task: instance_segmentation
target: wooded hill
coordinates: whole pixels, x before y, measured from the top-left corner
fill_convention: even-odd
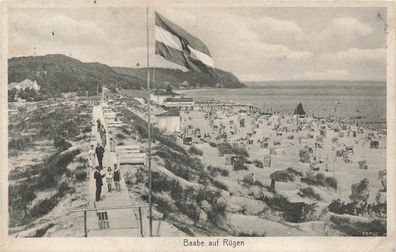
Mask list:
[[[127,89],[139,89],[146,86],[146,77],[147,73],[145,68],[126,68],[112,67],[99,63],[85,63],[71,57],[60,54],[54,54],[52,55],[20,57],[10,58],[8,70],[8,82],[20,82],[26,79],[36,80],[41,88],[40,92],[50,94],[54,94],[62,92],[84,92],[88,90],[90,94],[96,93],[98,87],[104,85],[110,89],[115,87]],[[217,69],[212,76],[204,73],[186,72],[176,69],[156,68],[156,87],[162,87],[169,85],[177,88],[182,84],[186,87],[216,87],[236,88],[245,86],[233,74]]]
[[[178,89],[180,86],[188,88],[211,87],[234,88],[238,88],[245,87],[245,84],[239,81],[238,78],[231,73],[218,69],[214,69],[212,75],[206,73],[192,72],[186,72],[179,69],[161,68],[155,68],[155,82],[154,86],[156,87],[165,88],[168,84]],[[137,68],[117,67],[113,67],[113,70],[120,73],[125,74],[143,79],[146,79],[147,72],[146,68]]]
[[[54,55],[34,56],[13,58],[9,59],[8,78],[8,82],[19,82],[25,79],[36,80],[40,86],[42,91],[48,93],[71,92],[76,92],[80,91],[84,92],[87,90],[91,93],[95,93],[98,86],[106,85],[108,88],[116,85],[120,88],[137,89],[141,87],[145,82],[138,78],[128,75],[121,74],[116,72],[110,67],[106,65],[98,63],[84,63],[76,59],[59,54]]]

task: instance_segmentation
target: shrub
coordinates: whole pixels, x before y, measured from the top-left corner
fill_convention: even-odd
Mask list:
[[[314,176],[312,173],[307,173],[307,176],[300,179],[300,181],[305,183],[309,185],[312,185],[325,187],[337,189],[337,180],[333,177],[327,177],[320,173],[316,173]]]
[[[264,186],[260,181],[256,180],[255,180],[253,184],[253,185],[261,187],[265,187]]]
[[[300,150],[299,153],[300,161],[304,163],[309,163],[310,161],[310,154],[311,154],[308,148],[304,148]]]
[[[304,188],[300,188],[299,192],[298,193],[300,196],[305,197],[312,198],[316,200],[321,200],[321,196],[319,194],[315,193],[312,187],[306,187]]]
[[[297,176],[303,176],[303,173],[296,170],[290,167],[286,169],[286,171],[291,174],[293,174]]]
[[[212,207],[212,208],[206,212],[209,222],[216,226],[217,226],[223,222],[225,217],[225,214],[226,206],[225,202],[219,202],[219,200],[217,200],[210,202]]]
[[[217,144],[213,142],[209,142],[209,145],[212,147],[216,148],[217,146]]]
[[[335,200],[331,200],[333,201],[329,204],[328,209],[331,212],[339,214],[344,214],[344,203],[339,199]]]
[[[57,197],[53,196],[53,197],[46,199],[45,199],[33,207],[30,211],[30,217],[37,218],[43,216],[49,212],[58,204],[59,200]]]
[[[72,146],[72,145],[63,138],[58,136],[57,135],[54,139],[54,146],[60,150],[61,151],[62,151],[66,150]]]
[[[117,139],[126,139],[126,136],[124,134],[118,133],[116,135]]]
[[[337,229],[348,235],[353,236],[386,236],[387,232],[386,221],[377,219],[373,220],[369,222],[360,222],[362,221],[351,222],[349,218],[340,216],[334,216],[334,215],[330,217],[330,221],[334,223]]]
[[[291,174],[290,174],[286,171],[276,171],[270,175],[270,178],[276,180],[274,181],[284,182],[295,181],[295,177]]]
[[[168,201],[161,197],[155,194],[153,194],[153,200],[154,204],[156,204],[158,209],[163,213],[163,218],[164,220],[167,218],[168,214],[173,212],[174,211],[171,205]]]
[[[325,184],[332,188],[336,189],[338,187],[338,183],[335,177],[326,177],[325,180]]]
[[[264,197],[264,202],[272,209],[277,211],[281,211],[283,217],[286,221],[295,222],[295,223],[304,221],[313,220],[315,215],[317,206],[316,203],[311,204],[307,204],[303,202],[296,202],[290,203],[285,197],[281,196],[277,196],[273,198]]]
[[[63,181],[65,182],[62,182],[58,189],[58,196],[60,196],[61,197],[71,189],[67,182]]]
[[[26,137],[21,137],[16,139],[12,139],[8,142],[8,146],[9,150],[13,150],[22,151],[27,149],[28,148],[32,147],[34,143],[35,137],[31,136],[24,136]]]
[[[223,169],[219,167],[215,167],[215,166],[210,165],[206,168],[208,169],[210,175],[214,177],[216,177],[219,173],[222,176],[229,176],[229,171],[227,169]]]
[[[249,155],[247,151],[244,147],[233,147],[233,153],[240,156],[249,157]]]
[[[219,153],[222,154],[231,154],[235,153],[233,151],[233,147],[227,142],[223,142],[225,143],[222,143],[218,145],[217,145]]]
[[[156,172],[152,172],[152,188],[153,192],[169,191],[170,189],[169,183],[168,179],[164,176],[161,176],[161,174],[155,171]],[[147,182],[148,184],[148,181]]]
[[[40,175],[37,179],[37,189],[45,189],[53,187],[57,185],[57,178],[63,175],[67,169],[67,167],[74,157],[80,153],[80,150],[76,150],[70,151],[62,154],[56,153],[48,158],[44,163],[37,166],[33,169],[40,169]]]
[[[87,174],[86,170],[80,169],[76,169],[75,171],[74,169],[74,174],[77,181],[81,182],[86,180],[88,175]]]
[[[242,160],[238,159],[234,162],[233,166],[233,170],[235,171],[242,170],[248,170],[248,168],[244,163]]]
[[[19,224],[24,224],[24,221],[28,214],[27,211],[27,207],[28,203],[32,201],[35,197],[34,186],[30,185],[26,183],[19,184],[9,184],[9,208],[8,208],[10,219],[10,226],[21,225]]]
[[[194,146],[191,146],[190,149],[189,149],[192,154],[200,156],[203,156],[203,151]]]
[[[223,183],[217,180],[213,180],[212,182],[213,186],[214,186],[220,189],[227,191],[229,191],[228,187]]]
[[[136,183],[141,183],[145,182],[145,170],[143,168],[139,168],[136,172],[135,175],[136,179]],[[131,178],[127,180],[126,179],[126,183],[131,185],[132,183],[132,178]]]

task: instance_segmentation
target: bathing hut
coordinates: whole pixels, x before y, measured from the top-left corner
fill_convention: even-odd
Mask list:
[[[157,123],[157,127],[161,129],[171,133],[180,132],[181,125],[180,112],[177,110],[172,110],[156,115]]]

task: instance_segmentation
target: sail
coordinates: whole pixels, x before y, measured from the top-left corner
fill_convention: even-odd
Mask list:
[[[299,103],[295,109],[294,111],[294,115],[304,115],[306,114],[303,108],[302,103]]]

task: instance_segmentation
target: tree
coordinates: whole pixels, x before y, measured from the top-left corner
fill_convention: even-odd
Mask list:
[[[14,88],[13,89],[9,89],[8,92],[8,102],[14,102],[16,101],[16,97],[18,90]]]

